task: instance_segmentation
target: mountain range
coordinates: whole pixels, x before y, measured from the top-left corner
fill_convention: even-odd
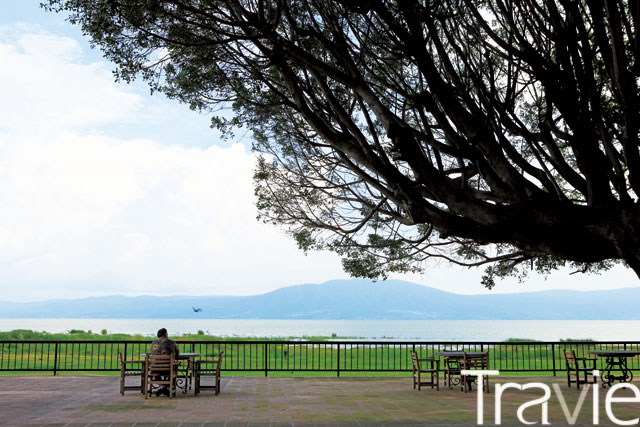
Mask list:
[[[462,295],[439,290],[413,283],[395,280],[373,282],[361,279],[327,281],[322,284],[307,284],[285,287],[265,294],[246,296],[173,296],[169,297],[151,296],[111,296],[76,299],[59,299],[28,303],[0,302],[0,318],[209,318],[232,319],[459,319],[524,319],[627,320],[640,319],[640,287],[626,288],[602,291],[580,291],[556,290],[502,294]],[[202,308],[196,313],[191,307]]]

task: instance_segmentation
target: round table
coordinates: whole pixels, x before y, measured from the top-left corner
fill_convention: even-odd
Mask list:
[[[603,388],[608,386],[610,387],[615,381],[624,382],[631,382],[633,378],[633,374],[627,365],[627,358],[634,357],[640,355],[640,351],[616,350],[592,350],[587,353],[600,357],[604,357],[606,364],[602,374],[600,375],[603,381],[602,386]],[[611,372],[620,371],[620,375],[611,374],[613,373]]]

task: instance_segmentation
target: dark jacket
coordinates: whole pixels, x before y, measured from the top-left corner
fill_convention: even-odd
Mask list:
[[[175,358],[180,354],[176,343],[172,340],[166,337],[160,337],[152,343],[150,353],[156,355],[169,355],[173,354]]]

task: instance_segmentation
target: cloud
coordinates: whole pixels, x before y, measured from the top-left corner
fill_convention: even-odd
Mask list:
[[[256,222],[251,177],[255,159],[240,143],[227,148],[212,146],[205,150],[163,146],[147,140],[120,140],[103,136],[61,133],[46,139],[14,140],[2,135],[0,154],[0,205],[8,207],[0,212],[0,284],[17,283],[44,287],[53,282],[59,291],[64,291],[65,283],[84,284],[83,293],[153,293],[157,294],[248,293],[305,281],[305,274],[340,275],[339,264],[333,257],[306,258],[279,229]],[[73,285],[68,292],[77,292]]]
[[[142,104],[142,97],[123,85],[115,85],[110,66],[104,62],[81,63],[82,49],[76,40],[43,32],[35,33],[13,33],[6,37],[13,42],[0,42],[0,63],[5,64],[0,70],[0,91],[3,95],[3,101],[0,105],[0,130],[17,132],[21,131],[49,133],[53,130],[76,128],[87,129],[120,121],[127,121]]]
[[[80,296],[115,293],[140,294],[242,294],[259,292],[316,278],[323,280],[342,275],[338,259],[327,254],[307,259],[279,229],[256,222],[251,175],[256,158],[242,145],[187,148],[182,144],[160,144],[154,138],[157,124],[149,120],[149,111],[160,112],[167,101],[162,98],[144,99],[124,85],[114,84],[107,63],[82,63],[82,48],[76,40],[40,32],[16,32],[11,42],[0,43],[0,62],[13,66],[0,68],[0,91],[5,95],[0,107],[0,204],[5,208],[0,211],[0,285],[7,289],[2,297],[11,300],[38,299],[56,296]],[[147,123],[149,138],[132,138],[121,131],[107,132],[124,121]],[[172,124],[177,127],[185,125],[178,120]]]

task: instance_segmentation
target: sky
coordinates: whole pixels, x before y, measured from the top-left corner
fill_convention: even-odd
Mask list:
[[[303,254],[281,228],[257,222],[251,177],[256,157],[251,153],[249,136],[240,134],[232,141],[223,141],[209,126],[209,118],[161,95],[151,95],[145,83],[115,83],[111,72],[114,68],[64,16],[40,10],[38,1],[0,0],[0,227],[0,301],[23,301],[108,295],[243,295],[263,293],[285,286],[347,278],[336,255],[324,252]],[[531,274],[522,284],[512,278],[500,282],[492,292],[525,292],[552,289],[611,289],[640,285],[634,272],[619,267],[601,275],[587,276],[563,270],[544,278]],[[488,293],[480,284],[482,269],[468,269],[441,263],[428,265],[424,274],[390,276],[451,292],[471,294]]]

